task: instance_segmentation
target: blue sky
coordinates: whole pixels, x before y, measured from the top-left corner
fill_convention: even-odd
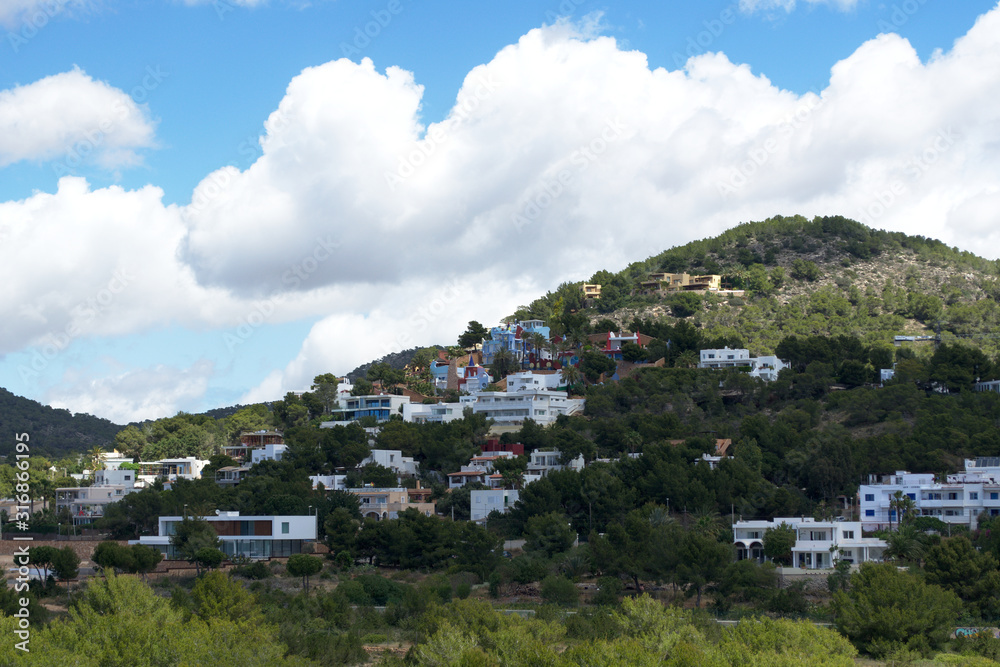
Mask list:
[[[13,0],[0,10],[0,170],[0,250],[11,273],[0,340],[0,384],[15,393],[121,422],[280,396],[321,372],[343,373],[382,353],[413,344],[451,343],[470,318],[489,323],[554,286],[767,215],[839,213],[882,227],[926,234],[995,258],[995,114],[997,33],[975,22],[998,24],[996,2],[764,0],[647,3],[578,1],[445,4],[415,0],[346,3],[273,0]],[[566,193],[545,199],[545,188],[568,168]],[[629,234],[615,233],[620,215],[629,217]],[[591,160],[576,150],[599,146]]]

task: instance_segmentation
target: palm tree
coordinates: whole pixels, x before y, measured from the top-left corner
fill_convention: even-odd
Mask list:
[[[897,527],[897,531],[904,521],[910,519],[915,509],[915,503],[913,499],[898,490],[892,495],[889,505],[891,511],[895,512]]]
[[[577,366],[566,365],[561,368],[561,377],[563,382],[567,387],[578,384],[580,383],[583,377],[582,373]]]
[[[914,562],[920,561],[923,551],[923,545],[920,540],[918,531],[911,525],[905,525],[897,530],[886,533],[883,538],[887,545],[884,553],[885,557],[895,560]]]
[[[695,368],[699,362],[698,354],[692,350],[686,350],[678,355],[675,364],[676,367],[681,368]]]
[[[661,527],[669,524],[673,522],[673,518],[669,514],[668,510],[665,508],[657,505],[650,511],[649,520],[650,525],[654,527]]]
[[[104,468],[104,461],[102,456],[104,452],[100,446],[96,446],[87,452],[88,461],[88,465],[93,472]]]
[[[693,530],[702,534],[714,537],[718,537],[722,524],[721,516],[717,510],[709,507],[704,507],[700,509],[692,512]]]

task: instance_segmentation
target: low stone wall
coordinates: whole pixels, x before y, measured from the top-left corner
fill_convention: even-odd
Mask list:
[[[0,557],[11,557],[24,546],[32,547],[43,546],[49,546],[61,549],[68,546],[83,560],[89,561],[98,544],[105,540],[96,539],[86,540],[55,540],[35,539],[31,541],[11,540],[0,540]],[[118,540],[118,544],[127,545],[127,541]]]

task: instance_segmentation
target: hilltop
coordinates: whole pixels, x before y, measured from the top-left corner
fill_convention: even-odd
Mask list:
[[[807,219],[797,216],[744,223],[718,236],[678,246],[632,264],[619,272],[598,271],[588,282],[603,285],[600,300],[583,300],[581,283],[567,283],[515,312],[514,317],[547,319],[558,330],[570,330],[607,320],[621,328],[633,328],[651,320],[673,323],[683,319],[701,330],[705,337],[738,339],[755,354],[771,353],[783,338],[794,335],[849,335],[868,343],[890,343],[895,335],[933,334],[938,326],[945,341],[961,336],[993,357],[998,351],[995,335],[1000,333],[1000,264],[923,237],[871,229],[860,223],[840,217]],[[640,284],[653,272],[721,275],[723,284],[745,292],[740,296],[647,293]]]

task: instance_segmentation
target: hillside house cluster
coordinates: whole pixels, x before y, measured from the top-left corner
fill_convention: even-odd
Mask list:
[[[65,510],[72,516],[74,525],[87,525],[104,515],[104,510],[108,504],[116,502],[126,495],[150,485],[159,479],[169,487],[170,482],[180,479],[200,479],[202,470],[209,462],[195,457],[164,459],[156,461],[133,464],[131,458],[125,457],[116,452],[101,455],[104,468],[93,472],[93,484],[89,486],[60,487],[55,490],[55,508],[57,512]]]

